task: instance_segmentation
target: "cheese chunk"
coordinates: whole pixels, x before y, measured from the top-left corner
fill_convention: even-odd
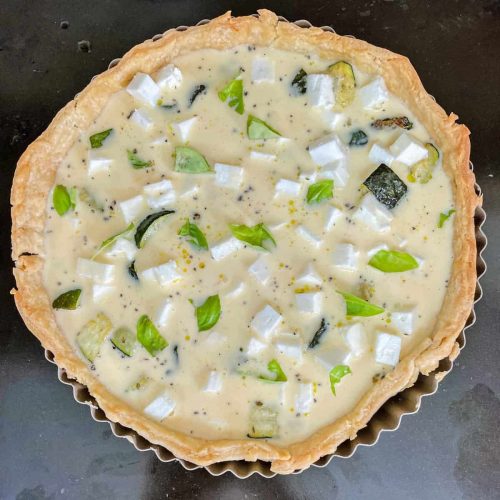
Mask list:
[[[142,129],[146,131],[152,127],[154,121],[150,117],[146,109],[142,108],[140,109],[135,109],[132,113],[130,120],[136,125]]]
[[[361,222],[375,231],[386,231],[390,228],[390,224],[393,219],[392,213],[382,204],[375,198],[373,194],[369,193],[364,196],[359,208],[354,213],[352,217],[355,221]]]
[[[342,211],[335,207],[328,207],[325,222],[324,228],[327,232],[333,229],[342,216]]]
[[[156,83],[162,88],[166,90],[174,90],[180,87],[182,83],[183,78],[182,73],[179,68],[172,64],[168,64],[168,65],[160,70],[157,75],[156,79]]]
[[[300,183],[296,182],[286,179],[281,179],[276,183],[275,190],[276,196],[299,197],[302,187]]]
[[[398,330],[401,334],[409,335],[413,333],[414,329],[414,322],[415,318],[414,312],[410,311],[403,311],[397,312],[393,311],[391,314],[391,325]]]
[[[239,296],[245,291],[246,287],[245,283],[244,282],[240,282],[234,286],[232,290],[225,294],[225,297],[228,298],[233,299]]]
[[[131,241],[125,238],[118,238],[108,251],[106,252],[106,256],[110,258],[125,258],[129,261],[133,260],[137,252],[137,248],[135,244]]]
[[[282,319],[281,315],[274,310],[270,305],[266,305],[261,311],[257,313],[251,322],[250,326],[259,336],[266,340],[268,340],[271,336],[280,323]]]
[[[349,178],[349,174],[345,160],[338,160],[324,166],[318,173],[317,178],[325,178],[334,180],[334,185],[336,188],[345,187],[347,183]]]
[[[331,130],[337,129],[342,121],[344,116],[342,113],[337,113],[328,109],[321,109],[321,117],[326,126]]]
[[[352,356],[357,357],[365,353],[368,349],[368,343],[366,333],[362,324],[356,323],[344,328],[343,337],[350,350]]]
[[[216,245],[211,247],[210,250],[212,256],[214,260],[219,261],[225,258],[235,252],[243,248],[244,246],[243,242],[233,237],[221,242]]]
[[[172,123],[171,126],[174,133],[179,139],[180,141],[184,143],[188,141],[191,131],[196,122],[197,122],[198,118],[196,115],[186,120],[180,122]]]
[[[108,297],[113,296],[117,290],[115,286],[106,285],[94,284],[92,288],[92,298],[94,303],[98,305],[104,300]]]
[[[103,156],[99,150],[93,150],[93,149],[88,152],[87,169],[88,175],[91,176],[101,173],[108,173],[111,165],[113,164],[113,159]]]
[[[333,90],[333,80],[329,75],[321,74],[307,74],[307,93],[309,104],[314,107],[331,108],[335,103],[335,96]]]
[[[177,270],[177,265],[175,261],[171,260],[167,262],[158,266],[152,267],[143,271],[141,274],[142,278],[148,280],[155,281],[161,286],[165,286],[180,280],[182,276]]]
[[[274,161],[278,158],[275,154],[257,151],[252,150],[250,153],[250,159],[254,160],[269,161]]]
[[[393,335],[384,332],[380,332],[376,337],[375,352],[375,359],[377,363],[393,366],[395,366],[399,361],[401,346],[401,339],[399,336]]]
[[[318,314],[321,312],[322,298],[322,294],[318,292],[312,293],[300,293],[295,295],[295,302],[297,307],[299,311],[306,313],[314,314]]]
[[[105,285],[113,282],[115,278],[116,266],[109,264],[105,264],[93,261],[93,260],[82,258],[78,258],[76,270],[78,275],[81,277],[90,279],[96,283]]]
[[[251,358],[257,356],[266,349],[269,345],[256,338],[252,337],[249,342],[246,349],[245,354],[249,357]]]
[[[311,245],[317,248],[319,248],[320,247],[322,243],[322,239],[310,232],[311,231],[302,225],[297,227],[296,232],[296,233]]]
[[[334,266],[342,268],[346,270],[353,271],[357,269],[359,255],[359,251],[351,244],[347,243],[341,243],[336,245],[332,253],[332,262]]]
[[[301,338],[299,335],[287,334],[283,334],[275,339],[274,344],[276,351],[281,354],[289,358],[298,362],[302,362],[302,357],[303,347]]]
[[[333,368],[338,365],[348,365],[351,358],[350,351],[344,348],[340,347],[336,347],[332,348],[323,348],[317,352],[315,357],[318,362],[325,368],[329,371]]]
[[[176,200],[176,193],[170,180],[163,180],[161,181],[144,186],[143,191],[149,206],[153,209],[159,209],[172,206]]]
[[[300,275],[296,281],[297,284],[312,285],[312,286],[317,285],[321,285],[323,281],[314,268],[313,264],[309,263],[306,267],[302,274]]]
[[[368,155],[368,159],[373,163],[377,165],[384,164],[390,166],[394,160],[394,156],[385,148],[376,143],[374,143],[371,148]]]
[[[170,300],[166,300],[160,307],[157,312],[155,324],[160,328],[164,328],[167,324],[170,316],[172,312],[173,306],[172,302]]]
[[[384,81],[381,77],[377,77],[369,83],[358,90],[357,94],[364,108],[373,109],[379,109],[389,100],[389,94]]]
[[[320,166],[331,164],[338,160],[346,160],[346,153],[345,148],[340,139],[335,134],[331,134],[316,141],[309,145],[308,150],[311,157],[314,163]]]
[[[255,57],[252,62],[252,82],[255,83],[275,83],[275,66],[274,61],[266,57]]]
[[[298,390],[295,396],[295,412],[304,414],[309,412],[314,402],[313,389],[313,383],[298,383]]]
[[[271,275],[267,262],[266,256],[261,256],[250,266],[248,270],[251,275],[259,282],[263,285],[267,282]]]
[[[164,419],[172,413],[175,407],[175,402],[171,399],[167,393],[166,393],[154,399],[144,410],[144,413],[149,416],[156,420],[160,421]]]
[[[214,370],[209,372],[204,389],[202,391],[212,393],[217,393],[221,391],[223,382],[223,377],[221,372]]]
[[[120,210],[121,210],[125,221],[128,225],[131,221],[132,222],[138,218],[141,213],[145,210],[146,204],[145,199],[142,195],[138,195],[128,200],[123,201],[119,203]]]
[[[428,152],[421,142],[414,138],[409,133],[402,133],[394,143],[390,147],[390,151],[396,160],[408,166],[410,166],[428,157]]]
[[[219,163],[215,163],[214,167],[215,173],[215,182],[218,186],[231,189],[239,189],[243,180],[243,170],[241,167]]]
[[[160,96],[160,89],[153,79],[148,74],[142,73],[137,73],[129,84],[126,89],[128,93],[138,100],[152,107],[156,106]]]

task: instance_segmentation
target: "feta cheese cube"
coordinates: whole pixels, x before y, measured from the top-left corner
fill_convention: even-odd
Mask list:
[[[322,298],[322,294],[318,292],[311,293],[301,293],[295,295],[295,302],[297,307],[299,311],[312,314],[317,314],[321,312]]]
[[[213,330],[209,332],[204,341],[203,344],[208,346],[213,347],[219,346],[226,342],[227,338],[227,337]]]
[[[330,206],[327,210],[326,218],[324,227],[325,231],[329,231],[333,229],[333,228],[342,216],[342,211],[336,207],[332,207]]]
[[[106,285],[112,283],[115,277],[116,267],[115,265],[99,263],[89,259],[82,258],[78,258],[76,268],[77,274],[81,277],[90,279],[96,283]]]
[[[378,251],[383,250],[389,250],[389,247],[385,244],[381,244],[374,247],[367,251],[367,254],[370,258],[378,252]]]
[[[141,274],[142,278],[148,280],[152,281],[156,281],[160,286],[164,286],[175,282],[180,280],[182,276],[177,270],[177,265],[175,261],[171,260],[163,264],[144,270]]]
[[[311,157],[314,163],[320,166],[324,166],[333,163],[338,160],[346,160],[346,153],[345,148],[340,139],[335,134],[331,134],[316,141],[309,145],[308,150]]]
[[[380,232],[388,230],[390,228],[390,224],[393,219],[393,216],[389,210],[375,198],[373,194],[369,193],[364,196],[360,205],[353,215],[352,218],[363,223],[371,228],[375,231]]]
[[[299,197],[301,190],[301,184],[287,179],[280,179],[275,186],[275,196],[281,196],[279,195],[290,197]]]
[[[249,342],[245,352],[246,355],[250,358],[258,356],[261,352],[265,350],[268,346],[267,344],[253,337],[252,337]]]
[[[331,130],[337,129],[343,119],[343,114],[334,112],[328,109],[323,109],[321,113],[321,117],[326,126]]]
[[[343,337],[350,350],[351,354],[355,357],[359,356],[364,353],[368,349],[368,345],[366,333],[362,324],[356,323],[349,326],[345,328],[343,333]]]
[[[375,359],[377,363],[393,366],[395,366],[399,361],[401,346],[401,338],[398,336],[389,334],[384,332],[381,332],[377,334],[375,349]]]
[[[172,205],[176,200],[176,193],[170,180],[164,180],[144,186],[143,191],[146,197],[147,202],[150,207],[154,209],[161,209]]]
[[[326,370],[330,371],[334,367],[341,364],[348,365],[351,357],[350,351],[342,347],[336,347],[332,348],[323,348],[317,352],[315,358]]]
[[[295,397],[295,403],[294,408],[296,413],[306,413],[310,412],[312,405],[314,401],[313,390],[313,383],[298,383],[298,391]]]
[[[168,320],[172,312],[173,306],[172,302],[170,300],[166,300],[160,307],[157,312],[155,324],[161,328],[167,326]]]
[[[318,107],[331,108],[335,103],[335,96],[333,90],[333,80],[329,75],[321,74],[307,74],[307,95],[309,104],[314,107]]]
[[[253,149],[250,153],[250,159],[264,161],[275,161],[278,157],[274,154],[263,152],[257,151],[253,151]]]
[[[237,297],[241,295],[244,291],[246,287],[245,283],[244,282],[240,282],[235,286],[234,287],[230,292],[226,293],[225,297],[228,298],[232,299]]]
[[[296,281],[297,284],[313,285],[322,285],[322,280],[315,270],[312,264],[309,263],[303,272]]]
[[[239,189],[241,185],[243,178],[243,170],[241,167],[219,163],[215,163],[214,167],[215,173],[215,183],[222,187],[233,189]]]
[[[322,242],[321,238],[318,237],[310,232],[308,229],[301,225],[297,227],[296,232],[299,236],[300,236],[310,244],[315,247],[318,248],[321,246]]]
[[[216,393],[221,391],[222,387],[223,378],[221,372],[214,370],[209,372],[205,386],[203,390],[206,392]]]
[[[352,244],[346,243],[341,243],[337,244],[333,251],[332,256],[332,262],[334,266],[350,271],[356,271],[358,263],[359,252]]]
[[[275,79],[275,66],[274,61],[268,58],[262,57],[255,57],[252,62],[252,83],[261,83],[265,82],[270,83],[274,83]]]
[[[92,297],[94,304],[98,304],[106,298],[112,295],[116,292],[116,288],[114,286],[106,285],[94,284],[92,288]]]
[[[197,115],[190,118],[181,122],[172,123],[171,126],[174,133],[179,139],[183,143],[187,142],[191,131],[198,119]]]
[[[412,334],[414,330],[414,313],[411,311],[402,311],[398,312],[391,312],[391,326],[395,327],[399,332],[408,335]]]
[[[398,138],[390,147],[390,151],[394,156],[396,160],[403,163],[408,166],[410,166],[428,157],[428,152],[421,142],[414,138],[409,133],[403,132]]]
[[[381,77],[377,77],[369,83],[358,90],[358,96],[364,108],[373,109],[379,109],[389,100],[389,94],[384,81]]]
[[[127,87],[126,91],[136,99],[145,103],[152,107],[156,106],[160,96],[160,89],[153,79],[147,74],[141,73],[137,73]]]
[[[266,256],[260,256],[249,268],[249,273],[254,276],[254,278],[258,281],[263,285],[267,282],[271,275],[267,262]]]
[[[125,222],[128,224],[138,218],[138,217],[143,211],[146,207],[145,199],[141,194],[130,199],[123,201],[119,203],[120,211],[121,209]]]
[[[161,421],[172,413],[175,407],[175,402],[168,396],[169,395],[165,393],[152,401],[149,405],[144,408],[144,413],[149,416],[157,420]]]
[[[129,119],[136,125],[144,130],[148,130],[153,124],[153,122],[146,110],[143,108],[139,109],[135,109]]]
[[[137,248],[135,244],[131,241],[125,238],[118,238],[112,246],[106,253],[106,256],[110,258],[125,258],[129,261],[133,260],[137,252]]]
[[[302,356],[303,348],[302,341],[299,335],[287,334],[282,334],[274,340],[274,344],[276,351],[285,356],[298,362],[302,362]]]
[[[283,317],[270,306],[266,305],[262,310],[257,313],[251,322],[250,326],[256,333],[264,339],[268,340],[280,323]]]
[[[182,73],[179,68],[172,64],[168,64],[168,65],[160,70],[157,75],[156,79],[156,83],[161,87],[167,90],[174,90],[180,87],[183,78]]]
[[[211,247],[210,250],[212,256],[214,260],[219,261],[225,258],[231,254],[243,248],[244,246],[243,242],[233,237],[221,242],[216,245]]]
[[[385,148],[376,143],[374,143],[371,148],[368,155],[368,159],[373,163],[377,165],[384,164],[390,166],[394,160],[394,156]]]
[[[89,176],[92,176],[99,173],[109,172],[109,169],[113,162],[113,159],[102,156],[99,150],[90,150],[88,153],[87,172]]]
[[[318,173],[317,178],[326,178],[334,180],[334,184],[336,188],[341,187],[345,187],[348,181],[350,175],[349,174],[345,160],[338,160],[324,166]]]

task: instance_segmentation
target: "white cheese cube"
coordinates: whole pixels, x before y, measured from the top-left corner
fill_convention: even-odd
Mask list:
[[[294,408],[296,413],[306,413],[310,412],[312,406],[314,401],[313,390],[313,383],[299,383],[298,386],[298,391],[295,397],[295,403]]]
[[[265,82],[270,83],[274,83],[275,79],[275,66],[274,61],[268,58],[264,57],[255,57],[252,62],[252,83],[261,83]]]
[[[343,114],[334,112],[328,109],[323,109],[321,113],[321,117],[326,126],[331,130],[338,128],[343,118]]]
[[[320,166],[324,166],[332,163],[338,160],[342,160],[346,159],[346,152],[344,146],[339,138],[335,134],[331,134],[316,141],[309,145],[308,150],[311,157],[314,163]]]
[[[333,348],[324,348],[318,351],[315,357],[318,362],[325,368],[329,371],[334,367],[338,365],[348,365],[351,358],[350,351],[344,348],[340,347]]]
[[[256,333],[264,339],[268,340],[274,331],[278,327],[283,317],[270,306],[266,305],[262,310],[257,313],[251,322],[250,326]]]
[[[262,161],[275,161],[278,157],[274,154],[263,152],[257,151],[253,151],[253,149],[250,153],[250,159]]]
[[[353,215],[352,218],[363,223],[375,231],[379,232],[388,230],[390,228],[390,224],[393,219],[393,216],[389,210],[375,198],[373,194],[369,193],[364,196],[360,205]]]
[[[105,264],[82,258],[78,258],[76,268],[77,274],[81,277],[90,279],[96,283],[106,285],[112,283],[115,277],[116,266],[109,264]]]
[[[285,148],[291,145],[293,141],[289,138],[283,137],[278,137],[280,138],[275,139],[275,144],[281,149]]]
[[[307,95],[310,106],[329,108],[335,104],[335,96],[333,90],[333,80],[329,75],[321,74],[307,74]]]
[[[342,211],[336,207],[332,207],[330,206],[327,210],[326,218],[324,227],[325,231],[329,231],[333,229],[333,228],[342,216]]]
[[[139,109],[135,109],[131,115],[130,120],[136,125],[144,130],[148,130],[153,124],[153,120],[149,116],[148,112],[143,108]]]
[[[246,286],[244,282],[241,282],[235,285],[232,290],[225,294],[225,297],[228,298],[233,299],[241,295],[245,290]]]
[[[414,330],[414,313],[411,311],[403,311],[399,312],[391,312],[391,326],[395,327],[399,332],[408,335],[412,334]]]
[[[345,160],[339,160],[326,165],[318,173],[317,177],[321,178],[334,179],[334,185],[336,188],[345,187],[348,181],[350,175],[349,174]]]
[[[89,176],[92,176],[96,174],[101,173],[109,172],[109,169],[113,162],[113,159],[102,156],[99,150],[90,150],[88,153],[87,171]]]
[[[170,180],[163,180],[158,182],[146,185],[143,189],[148,205],[154,209],[161,209],[172,205],[176,200],[176,193]]]
[[[263,285],[267,282],[271,275],[267,262],[266,256],[261,256],[250,266],[248,270],[250,274],[254,276],[254,278],[258,281]]]
[[[206,392],[216,393],[221,391],[222,387],[223,378],[221,372],[214,370],[209,372],[207,379],[206,384],[203,390]]]
[[[161,87],[167,90],[174,90],[178,88],[182,83],[182,73],[179,68],[172,64],[168,64],[168,65],[160,70],[157,75],[156,79],[156,83]]]
[[[368,159],[373,163],[377,165],[384,164],[390,166],[394,160],[394,156],[385,148],[376,143],[374,143],[371,148],[368,155]]]
[[[297,307],[299,311],[306,313],[314,314],[318,314],[321,312],[322,298],[322,294],[318,292],[314,292],[312,293],[301,293],[295,295],[295,302]]]
[[[112,246],[106,253],[106,256],[110,258],[125,258],[129,261],[133,260],[137,252],[137,248],[135,244],[131,241],[125,238],[118,238]]]
[[[160,96],[160,89],[153,79],[147,74],[141,73],[137,73],[127,87],[126,91],[136,99],[145,103],[152,107],[156,106]]]
[[[373,109],[379,109],[389,100],[389,94],[384,81],[381,77],[377,77],[369,83],[358,90],[358,96],[364,108]]]
[[[390,151],[394,156],[396,160],[403,163],[408,166],[410,166],[428,157],[428,152],[421,142],[414,138],[409,133],[403,132],[398,138],[390,147]]]
[[[395,366],[399,361],[401,346],[401,339],[399,336],[393,335],[383,332],[377,334],[375,349],[375,359],[377,363],[393,366]]]
[[[152,140],[151,143],[152,145],[156,146],[160,146],[166,144],[168,141],[167,137],[163,134],[161,135],[159,135]]]
[[[170,415],[173,411],[175,407],[175,403],[166,393],[154,399],[144,410],[144,413],[153,418],[160,421]]]
[[[245,352],[248,357],[253,357],[257,356],[269,346],[265,343],[253,337],[252,337],[249,342]]]
[[[144,270],[141,274],[142,278],[148,280],[152,281],[156,281],[160,286],[164,286],[175,282],[180,280],[182,276],[177,270],[177,265],[175,261],[171,260],[163,264]]]
[[[378,252],[378,251],[383,250],[389,250],[389,247],[385,244],[381,244],[374,247],[367,251],[367,254],[370,258]]]
[[[344,339],[350,350],[351,354],[355,357],[359,356],[365,352],[368,348],[368,343],[366,333],[362,324],[357,323],[348,326],[344,330],[343,335]]]
[[[221,242],[214,246],[209,249],[214,260],[219,261],[225,258],[231,254],[243,248],[244,246],[243,242],[233,237]]]
[[[243,178],[243,170],[241,167],[219,163],[215,163],[214,167],[215,173],[215,183],[220,186],[226,188],[234,189],[238,189],[241,185]]]
[[[322,280],[315,270],[313,264],[309,263],[303,272],[296,281],[297,284],[313,285],[322,285]]]
[[[146,207],[146,203],[144,198],[141,194],[130,199],[120,202],[119,206],[122,212],[125,222],[128,224],[138,218],[141,213]]]
[[[339,267],[346,270],[353,271],[357,269],[358,262],[359,252],[352,244],[345,243],[337,244],[332,253],[332,262],[334,266]]]
[[[296,232],[299,236],[300,236],[310,244],[316,248],[318,248],[321,246],[322,242],[321,238],[318,237],[310,232],[308,229],[301,225],[297,227]]]
[[[94,284],[92,288],[92,297],[94,304],[98,304],[102,301],[107,297],[111,296],[116,293],[116,289],[114,286],[106,285]]]
[[[165,327],[167,325],[169,317],[171,314],[173,308],[173,304],[170,300],[166,300],[160,307],[157,312],[156,317],[155,325],[161,328]]]
[[[181,122],[172,123],[171,126],[174,133],[179,139],[183,143],[187,142],[191,131],[198,119],[197,115],[190,118]]]
[[[281,196],[279,195],[290,197],[299,197],[301,190],[301,184],[287,179],[280,179],[275,186],[275,196]]]
[[[274,344],[276,350],[281,354],[285,356],[298,362],[302,362],[302,356],[303,348],[302,341],[299,335],[287,334],[283,334],[275,339]]]
[[[226,342],[227,338],[227,337],[213,330],[208,333],[203,343],[211,347],[214,347],[219,346]]]

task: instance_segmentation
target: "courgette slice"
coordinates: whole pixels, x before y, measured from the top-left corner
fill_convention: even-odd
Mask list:
[[[164,217],[176,212],[173,210],[162,210],[162,211],[151,214],[146,217],[138,226],[136,230],[134,238],[137,248],[143,248],[146,242],[158,228],[159,225]]]
[[[307,74],[304,69],[300,69],[294,77],[291,83],[291,87],[294,95],[306,94],[307,88]]]
[[[368,137],[366,133],[362,130],[360,129],[353,132],[350,139],[349,146],[363,146],[367,144],[368,142]]]
[[[406,193],[408,189],[406,185],[397,175],[393,170],[384,164],[381,164],[363,183],[373,194],[379,202],[380,202],[390,209],[394,208]]]
[[[320,342],[322,338],[327,332],[329,328],[329,324],[325,318],[322,318],[321,321],[320,325],[316,331],[312,339],[308,345],[307,349],[312,349],[316,347]]]
[[[389,128],[393,128],[398,127],[407,130],[413,129],[413,123],[405,116],[397,116],[399,117],[394,117],[382,119],[378,119],[371,123],[371,126],[377,129]]]
[[[352,66],[348,63],[344,61],[340,61],[328,67],[327,72],[330,76],[336,80],[335,93],[335,108],[339,110],[343,109],[352,103],[355,97],[355,90],[356,84],[354,72]]]
[[[137,343],[136,336],[132,331],[125,327],[121,327],[116,330],[111,338],[111,342],[124,354],[128,356],[132,356],[135,352],[137,347]]]
[[[82,291],[81,289],[74,289],[64,293],[60,295],[53,301],[52,306],[55,309],[59,309],[74,310],[78,307],[79,301],[80,296]]]
[[[279,429],[277,421],[278,413],[271,408],[264,405],[258,401],[252,409],[250,413],[249,429],[248,436],[250,438],[271,438],[277,436]]]
[[[83,355],[91,362],[93,362],[99,353],[101,346],[112,329],[112,324],[108,317],[104,313],[99,313],[96,318],[86,323],[78,333],[76,339],[78,345]]]
[[[418,182],[422,184],[429,182],[432,178],[432,172],[434,167],[437,163],[439,159],[439,152],[435,146],[430,143],[424,144],[428,152],[428,157],[415,164],[411,167],[410,172],[407,179],[411,182]]]

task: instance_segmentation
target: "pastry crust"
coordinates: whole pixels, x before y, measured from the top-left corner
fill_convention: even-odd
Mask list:
[[[456,341],[472,308],[476,279],[476,246],[474,230],[474,209],[481,201],[474,191],[474,176],[469,167],[469,130],[463,125],[456,125],[457,115],[449,115],[428,95],[407,58],[356,39],[326,32],[319,28],[305,29],[280,20],[270,11],[260,9],[258,17],[231,17],[230,11],[205,25],[181,31],[169,30],[158,41],[145,41],[128,52],[117,65],[98,76],[72,101],[59,112],[45,132],[29,146],[18,162],[11,193],[12,213],[12,252],[17,289],[13,291],[16,304],[26,324],[46,349],[51,351],[58,366],[87,387],[109,419],[135,430],[151,442],[164,446],[178,457],[203,466],[226,460],[271,461],[271,471],[283,474],[306,468],[321,457],[334,452],[343,441],[354,438],[384,402],[404,389],[413,385],[420,373],[427,374],[436,369],[442,359],[456,356]],[[89,367],[72,348],[57,325],[49,297],[43,285],[44,249],[44,233],[47,197],[53,184],[58,166],[80,134],[89,128],[112,94],[126,86],[136,72],[153,73],[179,55],[203,48],[226,49],[240,44],[254,44],[303,53],[314,53],[327,60],[348,59],[364,72],[382,75],[390,91],[401,98],[426,128],[443,153],[443,166],[452,183],[456,211],[453,244],[454,258],[447,293],[433,331],[425,341],[403,358],[393,371],[374,385],[348,414],[317,431],[306,440],[284,447],[260,440],[207,440],[188,436],[147,418],[110,393],[93,375]]]

